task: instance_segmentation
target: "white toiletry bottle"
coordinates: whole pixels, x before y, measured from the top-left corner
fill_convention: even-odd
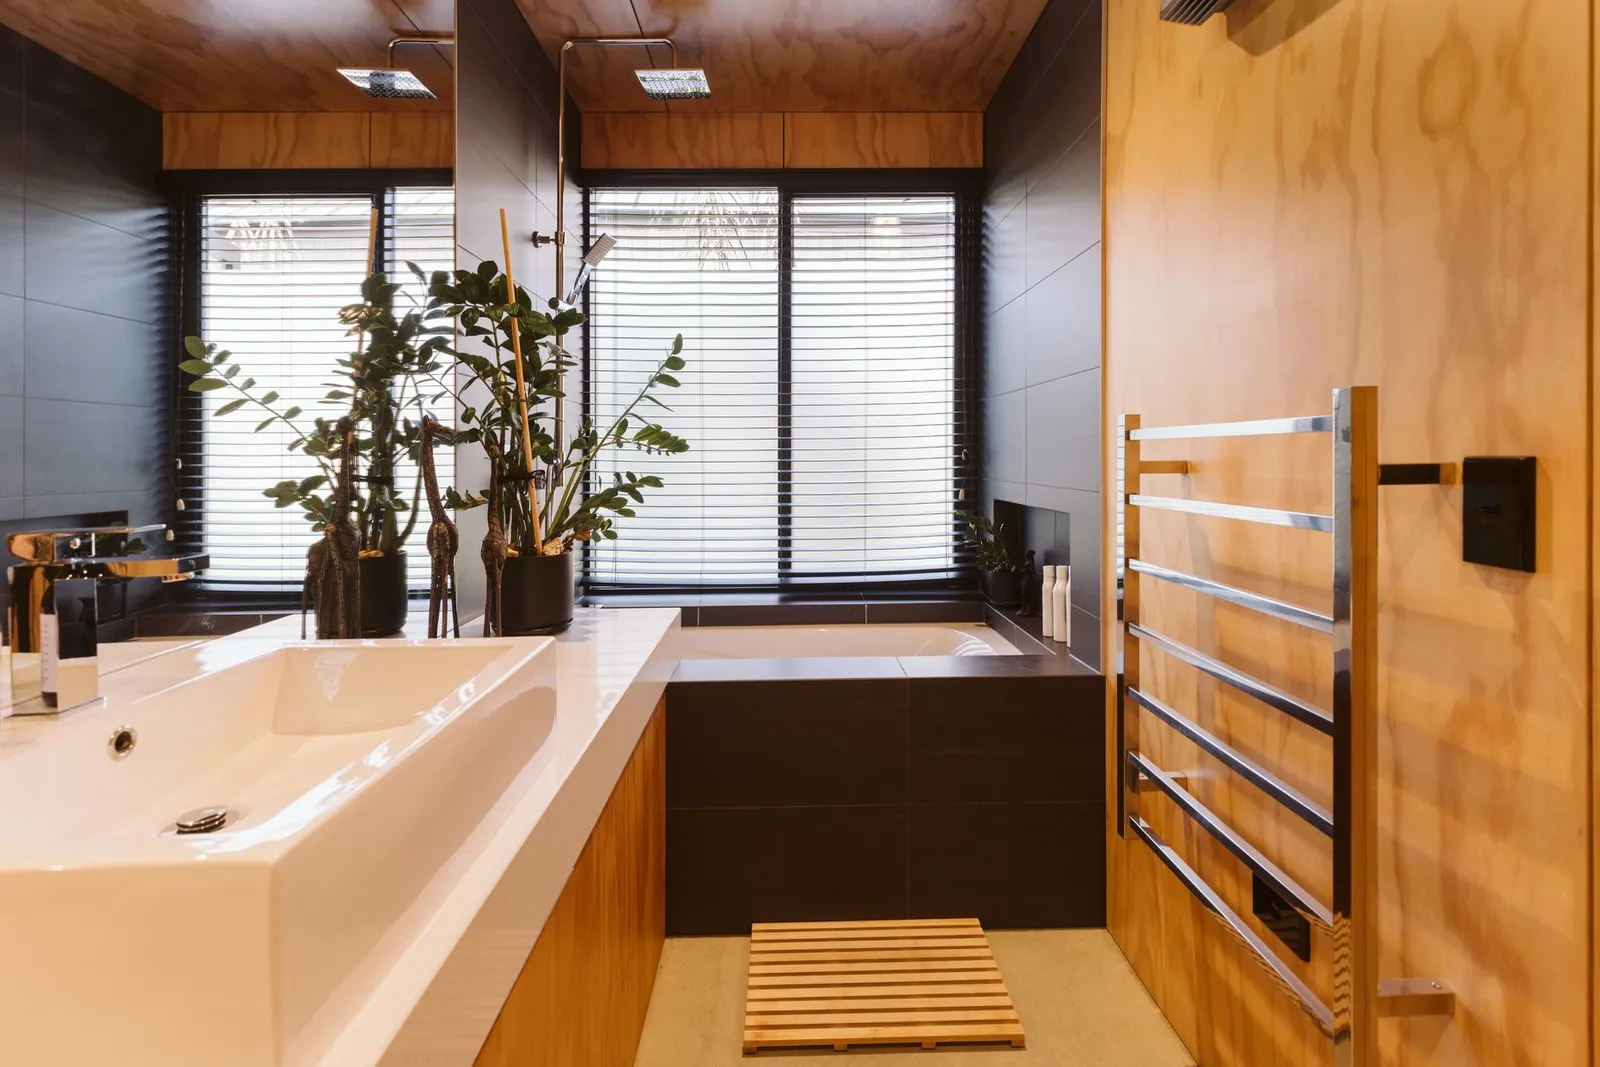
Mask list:
[[[1055,583],[1056,568],[1052,565],[1044,565],[1042,569],[1042,574],[1040,623],[1042,636],[1048,638],[1052,636],[1053,629],[1053,587]]]
[[[1058,565],[1056,569],[1056,581],[1052,591],[1052,639],[1059,643],[1070,643],[1070,565]]]

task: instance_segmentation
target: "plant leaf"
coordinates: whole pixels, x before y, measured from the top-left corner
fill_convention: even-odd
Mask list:
[[[190,359],[179,363],[179,369],[191,375],[203,376],[211,372],[213,366],[209,361],[202,359]]]
[[[214,417],[220,417],[225,416],[237,410],[246,403],[246,398],[238,398],[224,404],[211,414]]]
[[[201,378],[190,383],[188,387],[189,391],[197,393],[202,393],[218,389],[225,388],[227,384],[224,380],[216,378]]]

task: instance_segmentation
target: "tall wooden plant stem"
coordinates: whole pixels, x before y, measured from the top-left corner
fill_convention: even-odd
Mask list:
[[[521,349],[518,317],[514,313],[510,329],[514,354],[515,385],[520,416],[522,445],[528,482],[528,493],[533,549],[535,555],[542,554],[543,546],[539,500],[534,475],[535,471],[531,442],[531,432]],[[501,208],[500,218],[507,285],[507,302],[514,306],[516,301],[506,209]]]

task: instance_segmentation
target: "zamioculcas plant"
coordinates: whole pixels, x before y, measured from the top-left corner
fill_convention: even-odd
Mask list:
[[[526,291],[517,286],[515,304],[506,302],[507,282],[497,263],[486,261],[475,271],[435,272],[431,278],[429,316],[456,320],[468,345],[441,348],[467,370],[471,383],[458,394],[461,409],[456,440],[475,440],[484,445],[500,488],[500,518],[510,550],[516,555],[561,555],[585,540],[617,538],[613,519],[633,516],[633,505],[643,503],[645,490],[662,488],[661,478],[619,471],[609,484],[591,485],[590,470],[603,452],[616,447],[653,454],[679,454],[689,449],[687,441],[640,414],[648,408],[670,409],[655,394],[659,388],[678,388],[676,373],[686,366],[679,334],[622,412],[602,428],[586,417],[564,451],[559,450],[549,429],[563,371],[575,364],[570,354],[555,341],[583,323],[584,315],[570,307],[551,314],[536,310]],[[519,333],[530,425],[531,450],[539,476],[529,477],[521,444],[521,412],[517,394],[511,322],[514,317]],[[488,504],[489,488],[449,490],[446,501],[458,511]],[[533,507],[539,507],[540,541],[534,544]],[[561,470],[561,479],[543,477],[552,468]]]

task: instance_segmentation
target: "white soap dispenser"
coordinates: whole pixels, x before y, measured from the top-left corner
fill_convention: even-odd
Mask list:
[[[1052,565],[1043,565],[1042,574],[1040,623],[1042,636],[1048,638],[1052,636],[1054,615],[1053,608],[1053,587],[1055,583],[1056,568]]]
[[[1065,644],[1070,643],[1070,565],[1058,565],[1056,569],[1056,581],[1052,590],[1052,637],[1054,641]]]

